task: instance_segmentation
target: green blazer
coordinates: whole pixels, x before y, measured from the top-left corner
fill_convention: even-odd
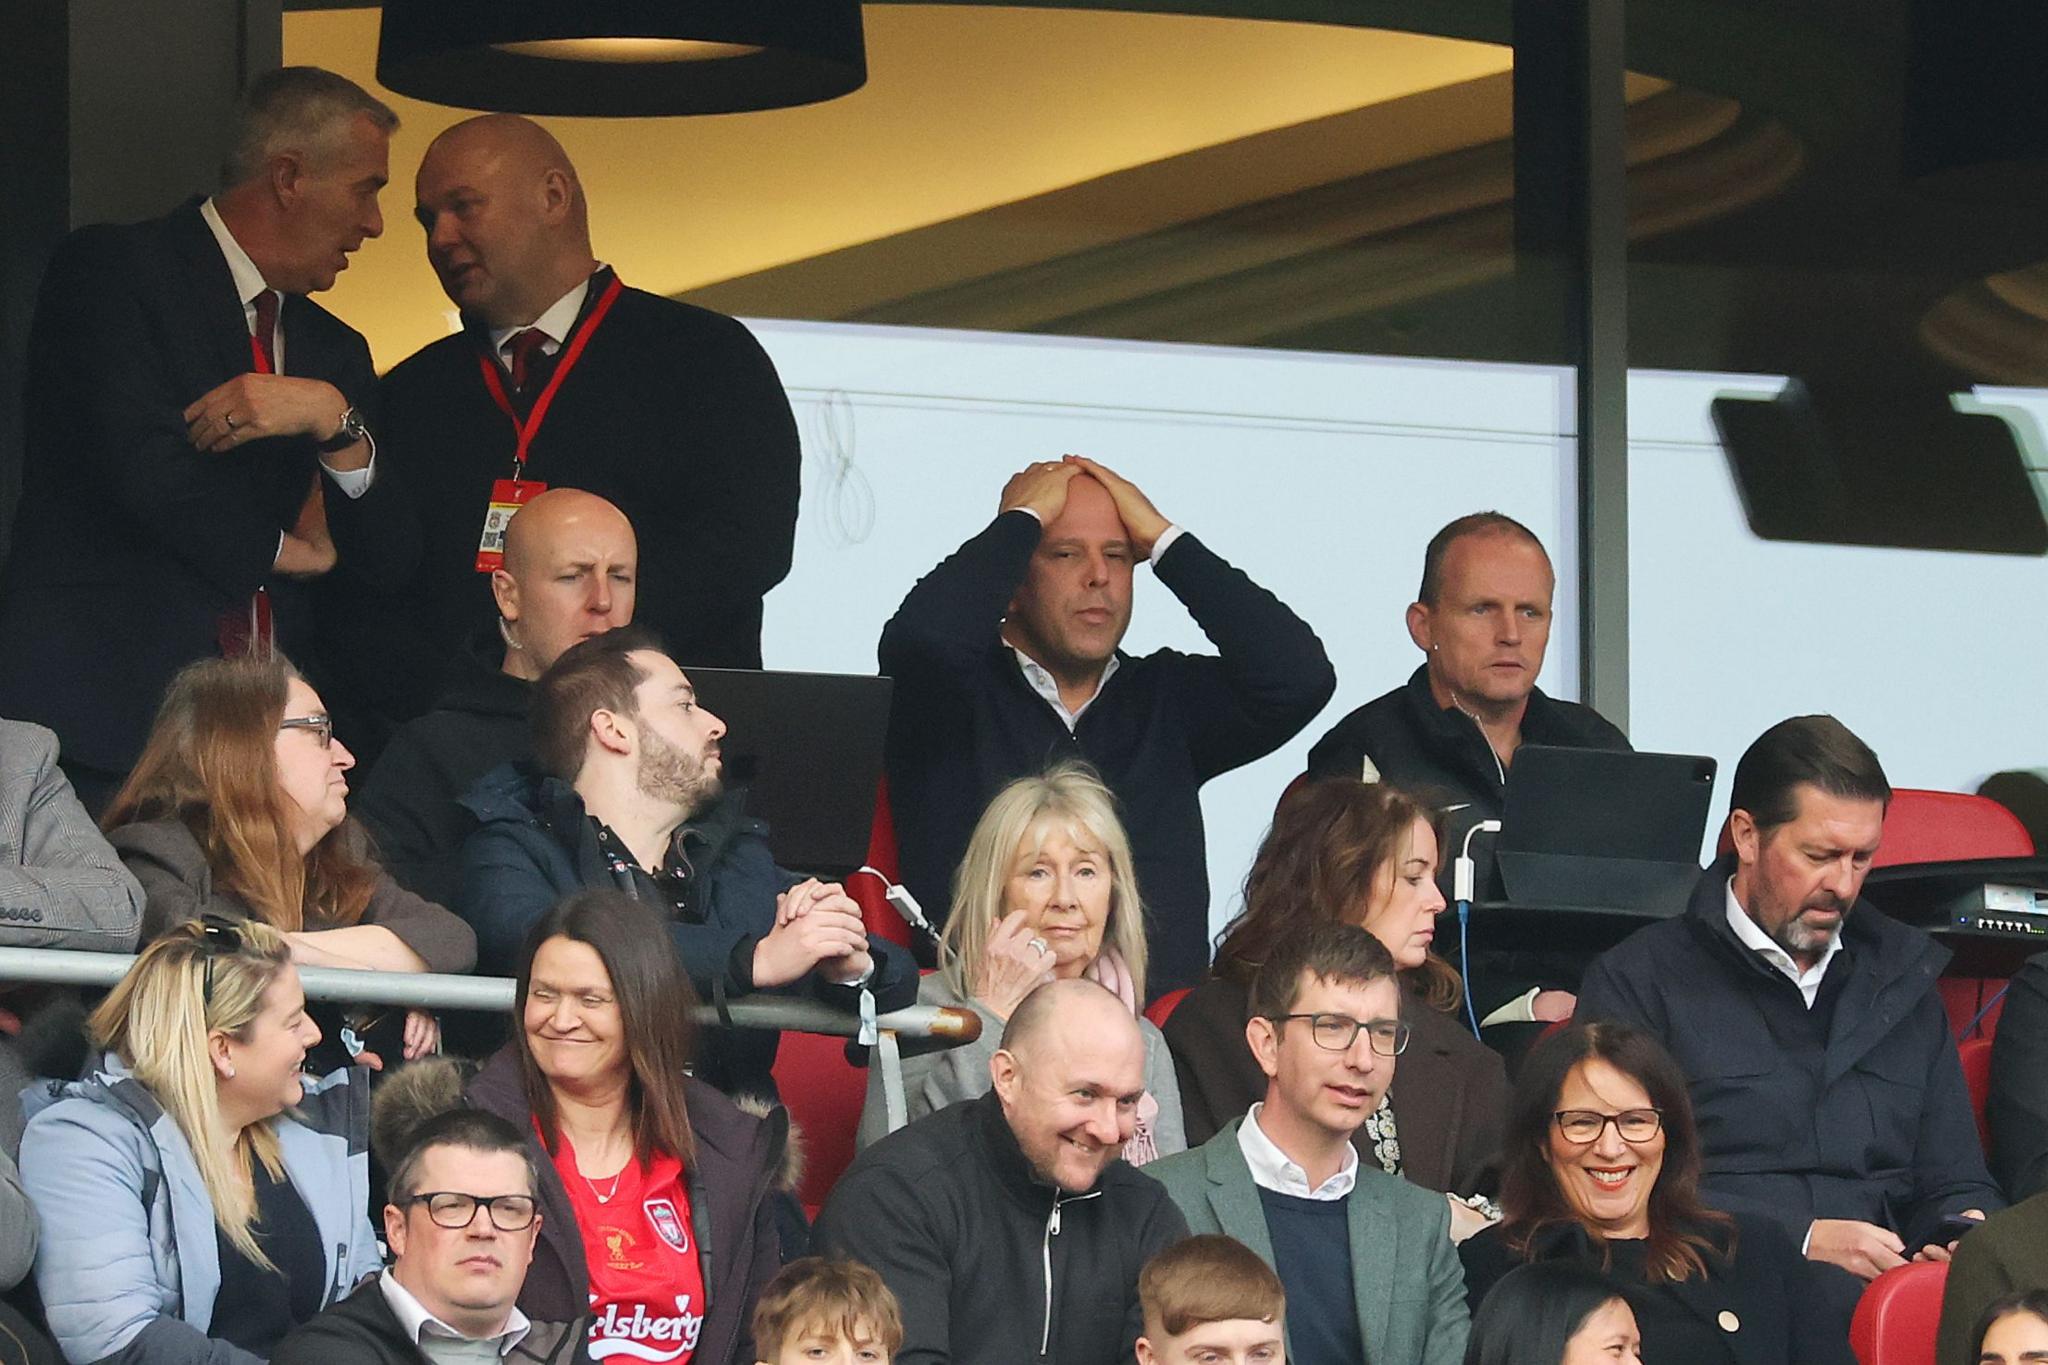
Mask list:
[[[1449,1209],[1445,1197],[1361,1164],[1349,1202],[1349,1234],[1356,1311],[1369,1365],[1462,1365],[1470,1324],[1461,1263],[1449,1235]],[[1144,1172],[1163,1183],[1194,1233],[1222,1233],[1241,1241],[1272,1266],[1275,1257],[1261,1202],[1237,1140],[1242,1117],[1229,1122],[1201,1147],[1147,1164]]]

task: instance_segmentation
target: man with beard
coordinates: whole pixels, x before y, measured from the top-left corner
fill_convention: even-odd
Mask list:
[[[853,1011],[866,989],[883,1012],[914,1003],[917,972],[907,953],[866,935],[858,908],[840,886],[801,878],[774,865],[765,824],[744,814],[742,793],[721,788],[719,746],[725,725],[697,704],[692,684],[650,631],[626,626],[566,649],[535,684],[532,712],[535,764],[503,766],[482,778],[462,801],[480,825],[464,843],[457,909],[478,930],[480,971],[513,974],[527,929],[566,894],[602,886],[626,891],[662,912],[678,955],[699,993],[709,1003],[763,991],[808,995]],[[713,1035],[699,1060],[698,1077],[730,1094],[773,1095],[772,1066],[779,1036],[766,1030],[730,1030]]]
[[[990,1066],[991,1091],[937,1111],[884,1138],[860,1155],[837,1184],[813,1231],[816,1249],[861,1260],[879,1273],[900,1302],[905,1334],[896,1365],[1006,1365],[1023,1359],[1059,1361],[1063,1365],[1119,1365],[1131,1361],[1143,1323],[1137,1287],[1140,1270],[1153,1255],[1187,1236],[1187,1224],[1160,1184],[1120,1159],[1144,1091],[1144,1045],[1130,1008],[1099,984],[1078,977],[1041,984],[1011,1013]]]
[[[1944,1260],[1957,1233],[1943,1221],[2005,1206],[1986,1168],[1936,981],[1950,954],[1922,932],[1889,919],[1858,896],[1880,840],[1891,789],[1874,753],[1833,716],[1794,717],[1768,729],[1743,755],[1733,777],[1729,829],[1734,849],[1706,869],[1685,915],[1644,928],[1595,962],[1584,980],[1577,1018],[1627,1022],[1657,1035],[1685,1070],[1695,1106],[1704,1166],[1702,1193],[1714,1207],[1782,1221],[1810,1258],[1848,1272],[1826,1280],[1838,1308],[1851,1304],[1865,1282],[1910,1258]]]

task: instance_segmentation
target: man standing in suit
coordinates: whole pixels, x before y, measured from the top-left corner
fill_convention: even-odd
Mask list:
[[[328,635],[361,671],[360,687],[381,716],[395,722],[423,712],[448,686],[467,638],[496,621],[491,572],[502,561],[496,532],[512,509],[550,486],[582,489],[610,501],[641,531],[638,620],[659,632],[683,667],[761,667],[762,599],[790,570],[799,490],[800,454],[794,419],[773,365],[754,337],[734,319],[629,287],[593,254],[586,194],[560,143],[532,120],[488,114],[453,126],[431,143],[416,178],[417,209],[429,260],[464,321],[461,333],[433,343],[393,369],[382,385],[388,454],[417,511],[423,537],[419,573],[400,595],[336,593]]]
[[[1377,1106],[1408,1038],[1392,958],[1374,936],[1353,926],[1332,924],[1279,944],[1253,981],[1246,1037],[1268,1080],[1267,1098],[1199,1148],[1154,1163],[1146,1170],[1164,1184],[1195,1233],[1224,1233],[1248,1245],[1276,1270],[1286,1291],[1287,1359],[1301,1365],[1369,1360],[1454,1365],[1463,1360],[1469,1328],[1462,1268],[1449,1236],[1449,1211],[1442,1197],[1360,1163],[1351,1136]]]
[[[353,251],[383,228],[378,206],[396,116],[349,80],[303,66],[259,77],[244,95],[218,193],[149,223],[81,228],[57,250],[44,279],[29,341],[23,493],[0,605],[0,711],[56,729],[75,783],[90,805],[107,795],[138,753],[166,681],[179,666],[212,653],[300,645],[309,635],[304,585],[341,563],[369,578],[394,577],[408,542],[385,514],[365,410],[375,381],[365,340],[305,296],[331,287]]]

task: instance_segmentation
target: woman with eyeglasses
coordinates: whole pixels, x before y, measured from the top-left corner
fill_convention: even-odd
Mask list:
[[[477,960],[474,933],[460,917],[399,887],[372,859],[366,837],[347,816],[347,771],[355,765],[316,692],[281,657],[199,661],[174,676],[141,756],[101,819],[110,841],[145,890],[144,943],[206,912],[265,923],[285,933],[295,964],[405,972],[467,972]],[[440,1033],[431,1013],[416,1011],[326,1016],[358,1044],[372,1038],[412,1059],[435,1048]],[[373,1067],[392,1060],[373,1051],[360,1054]]]
[[[1332,777],[1298,783],[1284,795],[1245,883],[1243,913],[1225,929],[1209,979],[1183,999],[1163,1027],[1177,1067],[1189,1140],[1198,1145],[1264,1095],[1267,1082],[1246,1044],[1244,1023],[1251,980],[1275,946],[1321,923],[1340,922],[1364,928],[1386,946],[1400,971],[1403,1016],[1413,1034],[1392,1088],[1353,1139],[1364,1161],[1448,1196],[1453,1239],[1461,1240],[1487,1224],[1497,1183],[1500,1125],[1507,1098],[1507,1078],[1500,1057],[1476,1041],[1458,1019],[1462,985],[1456,970],[1434,952],[1437,921],[1445,903],[1436,885],[1439,855],[1437,817],[1414,799],[1390,785]]]
[[[990,1089],[990,1064],[1009,1016],[1037,985],[1056,978],[1088,977],[1119,997],[1136,1018],[1145,1043],[1145,1090],[1124,1158],[1136,1166],[1187,1149],[1176,1074],[1163,1036],[1141,1013],[1146,1000],[1147,949],[1143,913],[1128,839],[1116,812],[1115,798],[1092,768],[1072,761],[1011,782],[995,795],[977,823],[955,876],[953,902],[939,941],[939,971],[920,983],[920,1003],[971,1008],[983,1019],[978,1042],[904,1059],[906,1117],[912,1121],[958,1101],[978,1097]],[[888,1130],[877,1104],[863,1113],[859,1138],[864,1147]]]
[[[379,1132],[409,1132],[421,1119],[461,1103],[499,1114],[528,1134],[539,1178],[540,1235],[517,1305],[531,1319],[562,1323],[589,1314],[591,1358],[626,1357],[683,1365],[753,1362],[750,1322],[756,1298],[781,1265],[775,1201],[787,1184],[788,1116],[778,1105],[757,1118],[689,1074],[696,997],[655,913],[624,892],[600,890],[572,895],[535,923],[525,940],[517,976],[517,1029],[458,1096],[453,1065],[438,1062],[402,1071],[379,1099]]]
[[[1825,1315],[1812,1312],[1808,1265],[1777,1223],[1712,1211],[1700,1200],[1700,1152],[1684,1075],[1656,1039],[1623,1025],[1598,1023],[1566,1029],[1539,1042],[1527,1056],[1517,1078],[1506,1124],[1500,1222],[1461,1245],[1470,1305],[1477,1316],[1495,1285],[1518,1265],[1563,1261],[1597,1268],[1621,1285],[1642,1333],[1642,1357],[1654,1365],[1854,1365],[1845,1334]]]
[[[149,947],[88,1020],[88,1032],[108,1053],[93,1077],[31,1093],[20,1169],[42,1226],[35,1276],[51,1331],[68,1360],[243,1365],[266,1359],[275,1344],[381,1264],[368,1208],[366,1070],[344,1070],[315,1082],[300,1070],[320,1031],[309,1020],[287,938],[267,925],[211,918],[174,927]]]

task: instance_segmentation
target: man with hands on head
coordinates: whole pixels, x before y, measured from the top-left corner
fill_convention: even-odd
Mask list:
[[[886,766],[905,883],[930,914],[947,903],[947,887],[978,814],[1004,783],[1068,757],[1094,765],[1119,799],[1147,907],[1153,993],[1194,983],[1207,966],[1209,892],[1199,791],[1207,780],[1262,757],[1297,734],[1334,692],[1334,673],[1318,638],[1290,609],[1163,515],[1137,486],[1090,459],[1071,456],[1031,465],[1007,481],[995,520],[918,582],[881,634],[880,669],[896,682]],[[1163,649],[1135,658],[1118,648],[1131,620],[1133,575],[1140,560],[1149,563],[1218,649],[1212,656]]]
[[[851,1011],[869,990],[881,1012],[908,1006],[916,996],[916,966],[904,951],[866,936],[858,907],[839,885],[800,878],[774,864],[764,823],[745,814],[742,793],[723,789],[719,749],[724,723],[699,705],[688,678],[649,630],[631,625],[584,641],[566,650],[535,684],[532,717],[535,764],[504,766],[483,777],[463,800],[479,826],[463,844],[457,910],[477,929],[480,971],[514,974],[528,928],[570,892],[603,887],[625,891],[661,913],[682,963],[703,1000],[714,1005],[757,991],[798,992]],[[723,1028],[708,1034],[696,1075],[727,1094],[772,1095],[777,1032]]]
[[[149,223],[81,228],[59,248],[46,273],[28,349],[23,490],[0,609],[0,712],[54,728],[81,796],[96,806],[134,760],[169,675],[195,658],[277,643],[300,658],[311,627],[303,582],[341,565],[369,582],[397,583],[417,551],[406,521],[391,512],[388,481],[378,480],[369,430],[374,373],[364,339],[306,297],[331,287],[353,251],[383,229],[378,205],[396,116],[357,86],[319,68],[291,67],[257,78],[244,94],[218,193]]]
[[[1945,1261],[1964,1221],[2006,1205],[1985,1166],[1949,1025],[1934,982],[1950,955],[1923,932],[1890,919],[1859,896],[1880,841],[1891,790],[1875,754],[1833,716],[1800,716],[1778,723],[1752,744],[1736,766],[1728,827],[1733,849],[1705,870],[1685,915],[1640,930],[1592,964],[1580,995],[1578,1018],[1627,1022],[1658,1037],[1685,1070],[1696,1109],[1704,1168],[1702,1194],[1714,1207],[1780,1220],[1810,1258],[1848,1272],[1823,1284],[1845,1319],[1863,1283],[1911,1258]]]

